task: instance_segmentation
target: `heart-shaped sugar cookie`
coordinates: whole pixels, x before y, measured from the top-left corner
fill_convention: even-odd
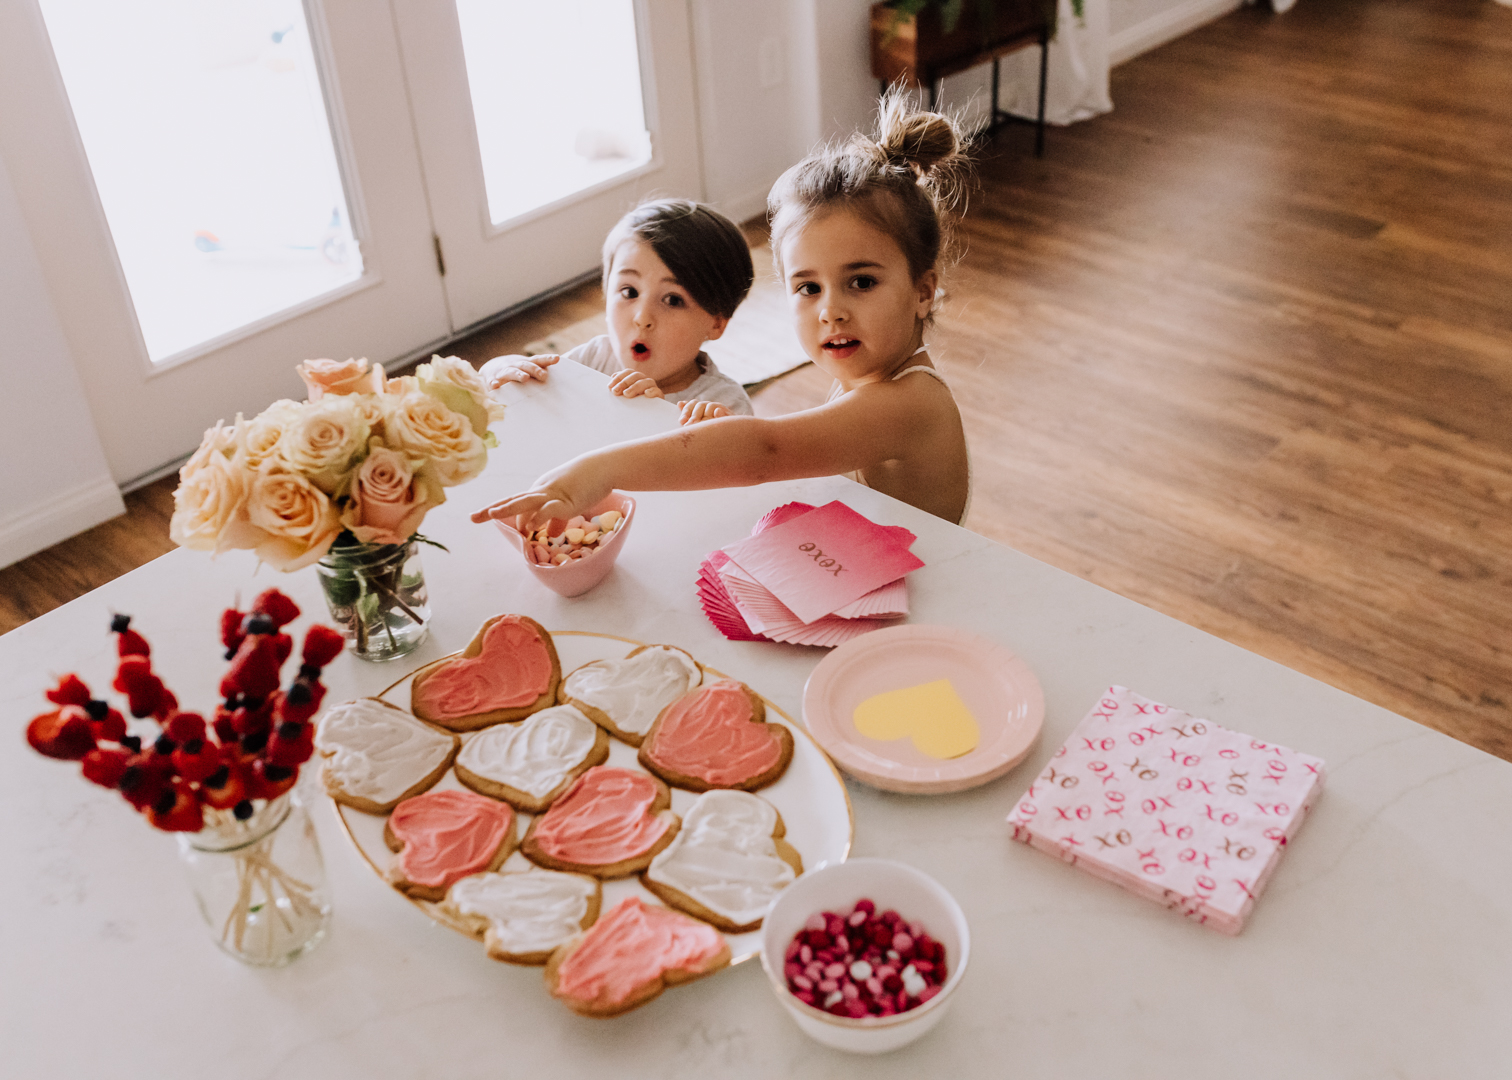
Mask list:
[[[333,705],[320,720],[315,739],[316,748],[323,757],[321,777],[331,798],[369,813],[387,813],[401,800],[429,789],[451,763],[459,745],[457,737],[423,723],[406,711],[374,698],[364,698]]]
[[[766,722],[763,700],[746,686],[733,680],[722,680],[691,691],[665,708],[641,744],[639,759],[642,765],[675,786],[699,792],[719,787],[754,791],[777,780],[787,768],[793,753],[793,736],[785,725]]]
[[[802,872],[802,861],[797,851],[783,839],[785,828],[778,810],[759,796],[737,790],[712,790],[699,796],[683,816],[683,827],[669,847],[655,857],[643,876],[645,886],[667,903],[733,934],[758,929],[775,896]]]
[[[461,654],[440,660],[416,672],[411,685],[411,707],[417,717],[456,731],[471,731],[501,722],[517,720],[554,703],[560,681],[560,664],[550,634],[530,617],[516,615],[501,615],[488,619]]]
[[[655,777],[633,770],[599,765],[586,771],[555,801],[544,815],[534,818],[520,848],[533,862],[551,869],[588,873],[603,879],[628,876],[644,868],[673,839],[679,827],[679,818],[670,811],[670,791]]]
[[[455,772],[462,784],[483,794],[506,801],[525,813],[541,813],[583,771],[608,759],[609,746],[608,734],[571,705],[547,708],[519,722],[494,725],[468,737],[456,759]]]
[[[601,906],[601,884],[592,877],[532,867],[524,872],[484,873],[463,878],[452,885],[443,904],[444,911],[485,942],[486,951],[492,958],[511,963],[530,965],[544,964],[552,952],[594,923]]]
[[[470,791],[448,789],[428,792],[397,804],[386,825],[385,840],[396,854],[385,875],[392,884],[413,898],[437,901],[442,899],[451,885],[462,878],[499,867],[514,848],[515,814],[511,806]]]
[[[564,678],[560,692],[561,699],[576,705],[584,714],[623,741],[638,747],[661,711],[669,704],[702,682],[702,671],[699,664],[683,650],[667,645],[647,645],[636,648],[623,659],[594,661],[578,668]]]
[[[630,897],[621,901],[585,933],[556,951],[548,961],[545,974],[549,992],[579,1014],[602,1017],[619,1015],[656,997],[666,987],[695,979],[729,964],[730,950],[723,936],[711,927],[683,914]]]

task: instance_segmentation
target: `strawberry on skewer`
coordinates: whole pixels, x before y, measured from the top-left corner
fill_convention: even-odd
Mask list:
[[[77,705],[67,705],[62,708],[33,718],[27,726],[26,737],[29,744],[41,754],[62,760],[80,760],[95,748],[95,739],[88,714]]]

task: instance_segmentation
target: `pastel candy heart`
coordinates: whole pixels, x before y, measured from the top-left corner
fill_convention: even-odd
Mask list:
[[[640,755],[641,763],[674,784],[696,790],[714,788],[759,787],[776,779],[792,756],[792,736],[783,725],[765,723],[762,703],[741,682],[722,680],[692,691],[665,708],[642,745]]]
[[[481,633],[481,639],[463,655],[441,662],[435,668],[416,677],[412,690],[412,708],[419,717],[441,723],[495,712],[529,707],[554,688],[555,666],[554,655],[537,624],[523,616],[507,615],[494,619]]]
[[[916,749],[930,757],[943,760],[962,756],[976,748],[980,739],[979,727],[970,709],[961,699],[948,678],[875,695],[862,701],[853,711],[853,723],[859,733],[873,739],[889,741],[910,737]]]
[[[387,833],[402,847],[389,869],[388,879],[397,884],[410,884],[443,891],[455,881],[498,865],[501,848],[514,836],[514,811],[506,804],[469,791],[450,789],[431,791],[399,803],[388,820]]]
[[[590,870],[622,864],[647,856],[678,819],[653,809],[658,802],[670,802],[658,781],[642,772],[600,765],[586,771],[556,800],[545,814],[535,819],[527,838],[526,854]]]
[[[682,828],[669,847],[655,857],[644,875],[649,886],[670,903],[681,907],[676,897],[664,895],[658,885],[674,891],[720,917],[731,928],[758,925],[775,896],[798,876],[793,865],[779,855],[777,838],[783,833],[777,809],[760,797],[742,791],[714,790],[702,794],[684,814]],[[796,861],[798,854],[787,848]]]

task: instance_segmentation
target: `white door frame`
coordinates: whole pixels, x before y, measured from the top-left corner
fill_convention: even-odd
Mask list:
[[[0,143],[42,265],[42,272],[80,374],[113,477],[121,484],[151,473],[195,448],[205,427],[238,411],[254,414],[276,398],[304,396],[293,367],[304,358],[362,356],[388,361],[450,334],[418,153],[411,130],[391,118],[410,116],[398,43],[389,10],[365,0],[305,0],[326,81],[333,130],[364,259],[364,276],[353,284],[231,334],[182,362],[154,367],[149,359],[36,0],[8,0],[0,6]]]
[[[454,325],[461,330],[540,295],[552,286],[585,276],[597,266],[604,237],[617,219],[647,194],[702,198],[704,188],[700,152],[689,4],[684,0],[635,0],[644,107],[654,155],[645,166],[497,226],[491,221],[455,5],[436,5],[430,0],[391,0],[399,33],[436,231],[445,258],[447,295]],[[563,56],[569,72],[572,58]]]

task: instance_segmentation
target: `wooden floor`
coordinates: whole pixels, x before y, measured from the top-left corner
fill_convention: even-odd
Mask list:
[[[1306,0],[1283,18],[1249,7],[1114,70],[1112,114],[1050,133],[1044,160],[1028,155],[1030,132],[1010,129],[983,151],[978,190],[962,231],[967,248],[932,340],[961,403],[977,473],[972,529],[1512,761],[1512,9],[1480,0]],[[112,523],[0,573],[0,629],[24,621],[163,549],[170,482],[132,496],[142,526]],[[479,361],[579,318],[599,302],[590,285],[456,350]],[[822,400],[828,382],[810,367],[773,382],[755,395],[759,413],[780,413]]]

